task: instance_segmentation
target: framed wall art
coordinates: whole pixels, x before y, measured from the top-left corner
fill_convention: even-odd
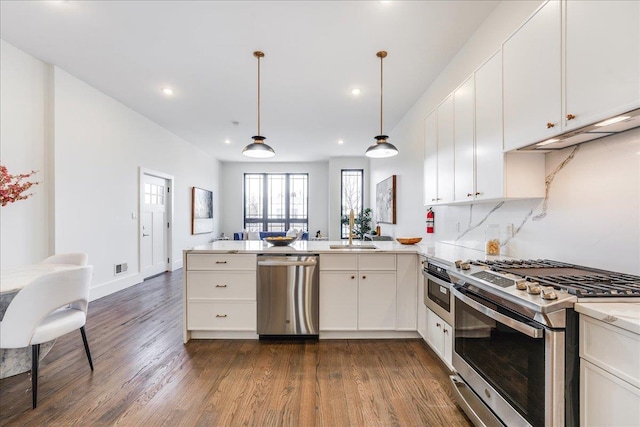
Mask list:
[[[213,232],[214,227],[213,216],[213,193],[210,191],[196,187],[192,187],[192,234],[201,234]]]
[[[387,223],[396,224],[396,175],[393,175],[377,184],[376,185],[376,221],[379,223]]]

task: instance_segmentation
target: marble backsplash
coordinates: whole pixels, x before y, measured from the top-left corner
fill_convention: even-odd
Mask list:
[[[484,249],[485,228],[489,224],[498,224],[503,231],[502,253],[516,258],[546,258],[599,268],[640,275],[640,129],[635,129],[624,133],[546,154],[546,195],[544,199],[508,201],[457,206],[436,206],[436,233],[432,238],[442,241],[452,241],[479,249]]]

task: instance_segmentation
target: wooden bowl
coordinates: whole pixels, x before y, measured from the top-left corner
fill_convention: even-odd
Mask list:
[[[286,246],[296,240],[296,237],[268,237],[264,239],[264,240],[269,243],[274,245],[275,246]]]
[[[404,245],[411,245],[419,243],[422,239],[421,237],[413,237],[403,238],[400,237],[395,239],[400,243]]]

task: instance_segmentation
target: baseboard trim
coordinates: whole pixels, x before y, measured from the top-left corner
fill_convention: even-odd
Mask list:
[[[319,339],[398,339],[421,338],[420,334],[416,331],[320,331]]]
[[[142,275],[139,273],[124,277],[90,288],[89,297],[89,301],[93,301],[114,293],[140,283],[143,281]]]

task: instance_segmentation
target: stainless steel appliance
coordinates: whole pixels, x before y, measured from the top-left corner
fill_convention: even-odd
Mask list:
[[[451,292],[451,281],[445,266],[431,260],[423,263],[424,289],[424,304],[432,311],[452,326],[454,322],[453,309],[453,298]]]
[[[547,260],[516,260],[512,261],[472,261],[462,266],[467,268],[448,272],[455,283],[452,290],[455,300],[455,331],[453,365],[459,375],[451,377],[461,405],[477,425],[575,426],[579,425],[579,391],[578,324],[573,305],[578,301],[629,301],[634,298],[640,300],[640,277],[595,269]]]
[[[257,331],[261,339],[268,338],[318,338],[319,330],[319,255],[259,255],[257,273]]]

